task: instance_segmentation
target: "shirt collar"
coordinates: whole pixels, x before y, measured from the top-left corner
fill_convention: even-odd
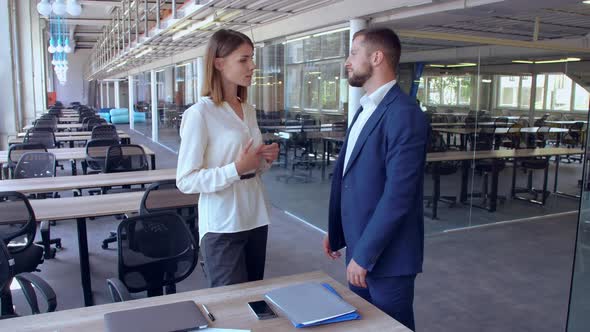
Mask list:
[[[381,102],[384,98],[388,91],[397,83],[395,79],[383,85],[373,92],[372,94],[368,95],[366,94],[361,98],[360,103],[363,107],[363,108],[367,108],[368,106],[372,106],[376,108]]]

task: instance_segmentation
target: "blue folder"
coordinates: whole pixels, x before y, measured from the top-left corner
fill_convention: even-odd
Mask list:
[[[317,322],[310,324],[301,324],[291,321],[294,326],[298,328],[310,327],[320,325],[340,322],[361,319],[361,315],[356,311],[341,316]],[[321,283],[324,287],[336,295],[341,298],[337,291],[330,286],[330,285],[326,283]]]

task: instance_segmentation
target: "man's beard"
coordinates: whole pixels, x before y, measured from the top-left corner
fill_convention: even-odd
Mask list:
[[[356,73],[353,71],[351,75],[350,77],[349,75],[348,81],[349,85],[353,87],[363,87],[367,80],[371,78],[373,73],[373,69],[371,66],[367,66],[368,68],[365,72],[361,73]]]

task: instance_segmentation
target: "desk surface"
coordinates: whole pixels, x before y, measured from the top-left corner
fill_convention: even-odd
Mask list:
[[[69,160],[73,159],[74,160],[86,159],[86,154],[85,147],[81,147],[79,148],[66,148],[48,149],[48,153],[49,152],[53,153],[58,161]],[[6,163],[8,159],[8,150],[0,150],[0,164]],[[150,148],[144,145],[141,145],[143,148],[146,154],[150,156],[155,154]]]
[[[41,178],[19,179],[4,180],[0,181],[0,191],[16,191],[26,193],[62,191],[75,189],[90,188],[98,188],[108,186],[117,186],[126,185],[143,184],[175,179],[177,169],[173,169],[166,169],[142,171],[133,172],[111,173],[107,174],[103,173],[88,175],[64,176]],[[52,199],[42,201],[54,201]]]
[[[57,130],[65,130],[78,129],[82,129],[83,125],[82,123],[69,123],[65,124],[61,123],[58,123],[56,127]],[[22,128],[25,131],[29,129],[33,128],[33,125],[28,125]]]
[[[448,161],[455,161],[477,159],[496,159],[517,158],[540,157],[563,155],[573,155],[586,153],[583,149],[577,148],[539,148],[537,149],[500,150],[482,151],[459,151],[437,152],[432,152],[427,154],[427,162]]]
[[[56,142],[61,142],[82,141],[87,141],[91,139],[91,135],[56,135],[55,138]],[[9,140],[9,144],[16,144],[23,143],[24,137],[17,137],[19,138],[14,138]],[[129,139],[130,137],[128,134],[124,133],[120,134],[119,133],[119,138],[122,139]]]
[[[54,132],[54,133],[56,137],[73,136],[91,136],[92,132],[90,131],[76,131],[72,132]],[[121,130],[117,130],[118,134],[121,135],[128,135],[125,131]],[[26,134],[26,132],[21,132],[17,134],[17,137],[24,137]]]
[[[455,134],[471,134],[476,132],[476,129],[477,128],[433,128],[434,131]],[[521,133],[536,133],[539,127],[524,127],[519,129]],[[550,133],[565,133],[569,132],[569,129],[561,128],[550,128]],[[495,134],[499,135],[508,133],[509,128],[495,128]],[[482,130],[479,127],[477,130]]]
[[[249,329],[255,332],[264,331],[302,331],[293,326],[281,312],[278,319],[257,320],[248,307],[246,302],[263,299],[263,294],[273,289],[303,282],[327,282],[338,291],[346,301],[357,308],[362,317],[361,320],[332,324],[311,328],[315,331],[381,331],[404,332],[410,331],[399,323],[379,310],[321,271],[308,273],[295,275],[236,285],[180,293],[125,302],[101,305],[84,308],[61,311],[45,314],[15,318],[0,321],[0,329],[8,331],[58,331],[62,332],[79,331],[89,332],[98,331],[104,331],[103,315],[109,312],[187,300],[192,300],[200,304],[206,304],[209,309],[216,317],[216,322],[210,322],[210,327],[244,329]]]

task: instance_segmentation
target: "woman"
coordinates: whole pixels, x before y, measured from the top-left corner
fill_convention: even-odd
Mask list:
[[[255,108],[246,103],[247,88],[250,84],[255,67],[253,60],[253,43],[245,34],[231,30],[218,30],[210,39],[206,57],[204,86],[201,99],[184,113],[180,131],[181,141],[177,170],[177,186],[183,193],[200,193],[198,210],[200,242],[207,276],[211,287],[226,285],[263,279],[268,227],[270,219],[262,183],[259,174],[270,166],[277,157],[279,149],[277,144],[264,145],[260,131],[257,125]]]

